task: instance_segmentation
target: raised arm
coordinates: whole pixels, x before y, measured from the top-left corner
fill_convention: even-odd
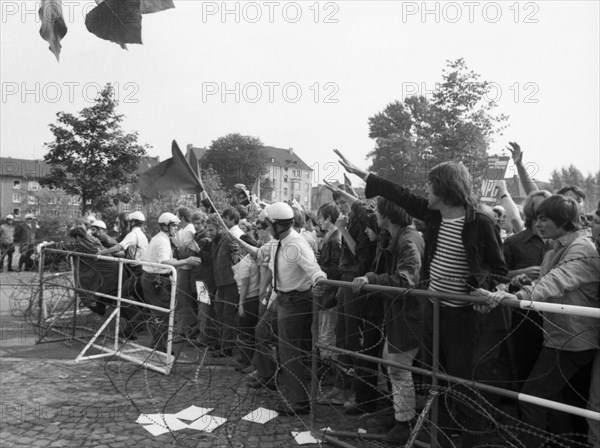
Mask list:
[[[509,147],[507,148],[511,153],[515,166],[516,166],[518,175],[522,185],[527,195],[533,191],[538,191],[539,189],[536,183],[531,179],[527,170],[523,164],[522,160],[523,156],[523,152],[520,147],[516,142],[509,142]]]

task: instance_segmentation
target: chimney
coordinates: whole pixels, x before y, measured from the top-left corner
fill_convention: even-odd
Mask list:
[[[186,148],[188,152],[193,148],[193,143],[188,143]]]
[[[294,151],[292,147],[290,147],[289,150],[290,155],[293,155],[294,153]]]

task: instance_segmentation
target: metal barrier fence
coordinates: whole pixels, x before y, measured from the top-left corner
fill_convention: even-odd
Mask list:
[[[70,260],[74,279],[73,318],[73,333],[70,337],[86,344],[75,360],[76,362],[114,356],[137,364],[167,375],[169,374],[174,363],[174,358],[172,351],[173,330],[177,283],[177,269],[168,265],[97,255],[88,254],[49,248],[43,248],[40,254],[39,273],[39,306],[38,325],[43,325],[48,317],[44,294],[44,258],[46,254],[57,254],[66,256]],[[122,304],[129,304],[137,307],[164,313],[169,313],[166,353],[160,352],[153,348],[143,346],[132,341],[122,342],[119,334]],[[171,270],[171,277],[170,304],[169,308],[164,308],[137,301],[130,300],[122,297],[123,269],[126,264],[136,266],[145,266],[158,267]],[[81,258],[118,263],[118,283],[116,296],[82,288],[78,279],[76,267]],[[89,341],[75,336],[74,331],[79,307],[79,301],[77,293],[83,293],[109,300],[114,301],[115,308],[105,320]],[[96,343],[97,339],[105,330],[114,319],[115,326],[114,341],[111,348]],[[92,347],[105,353],[86,356],[87,351]],[[52,330],[60,334],[67,335],[58,330]]]
[[[480,391],[487,392],[586,418],[600,423],[600,412],[573,406],[473,381],[440,373],[439,348],[439,324],[440,318],[439,299],[448,299],[476,304],[486,304],[488,299],[485,295],[456,294],[378,285],[366,284],[362,290],[368,292],[381,292],[415,296],[425,300],[434,299],[433,314],[433,324],[432,371],[407,365],[319,343],[313,339],[311,397],[311,431],[318,437],[340,447],[353,447],[336,437],[357,437],[364,438],[364,434],[330,431],[325,432],[317,429],[316,397],[318,388],[317,379],[317,349],[326,350],[386,366],[397,367],[415,373],[432,377],[431,394],[414,427],[405,447],[420,446],[429,446],[416,440],[417,434],[421,429],[427,414],[431,411],[431,440],[437,443],[438,405],[438,392],[439,380],[467,386]],[[600,308],[596,308],[512,299],[505,299],[500,303],[511,308],[589,317],[600,319]],[[318,283],[324,285],[345,288],[352,288],[352,282],[322,279]],[[319,306],[316,299],[313,304],[313,335],[319,325]],[[384,435],[369,435],[370,439],[381,439]]]

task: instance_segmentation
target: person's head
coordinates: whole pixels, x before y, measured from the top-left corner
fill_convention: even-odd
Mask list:
[[[76,239],[79,238],[83,238],[87,235],[86,228],[82,225],[78,225],[74,227],[72,227],[69,231],[69,236]]]
[[[194,226],[196,232],[200,232],[204,231],[206,223],[207,217],[207,215],[203,212],[199,210],[194,212],[193,212],[190,217],[191,222]]]
[[[427,187],[428,207],[434,210],[440,210],[443,206],[452,207],[464,207],[473,206],[475,202],[472,193],[472,184],[471,177],[465,165],[459,162],[454,162],[450,161],[441,163],[432,168],[428,175]]]
[[[546,190],[539,190],[528,193],[529,194],[523,203],[524,224],[526,228],[531,228],[533,224],[537,217],[537,210],[539,206],[545,199],[550,197],[551,193]]]
[[[600,237],[600,208],[594,212],[591,220],[591,224],[592,240],[595,241]]]
[[[305,228],[306,222],[305,215],[303,211],[297,208],[293,207],[294,219],[294,227],[297,231],[298,230]]]
[[[412,219],[403,208],[382,197],[377,197],[377,207],[376,214],[378,227],[389,231],[392,225],[398,226],[402,228],[406,227],[412,224]]]
[[[287,235],[287,232],[292,228],[294,221],[294,212],[291,206],[284,202],[277,202],[268,206],[266,210],[266,216],[270,223],[272,228],[273,236],[277,239],[281,239],[281,237]]]
[[[338,209],[339,213],[343,215],[347,215],[350,211],[351,207],[348,203],[345,198],[341,193],[337,192],[333,192],[332,196],[336,207]]]
[[[367,236],[370,242],[376,242],[378,238],[378,232],[369,226],[368,225],[365,229],[365,233]]]
[[[96,237],[104,235],[107,231],[107,227],[105,223],[104,222],[100,220],[95,220],[90,227],[90,232],[91,230],[92,235],[96,236]]]
[[[335,223],[339,217],[339,212],[335,205],[328,203],[324,204],[319,208],[317,217],[319,225],[323,231],[327,232],[332,226],[335,226]]]
[[[242,219],[246,219],[248,216],[248,210],[247,206],[240,204],[238,204],[233,207],[238,213],[240,217],[240,221]]]
[[[502,227],[506,221],[506,217],[505,210],[502,206],[497,205],[492,208],[492,210],[494,214],[494,218],[498,226]]]
[[[579,205],[582,211],[583,209],[584,201],[586,197],[585,193],[580,187],[573,185],[569,185],[571,186],[566,186],[558,190],[556,194],[565,196],[573,198]]]
[[[12,214],[8,214],[5,219],[7,224],[12,224],[14,220],[14,216]]]
[[[34,216],[31,214],[26,214],[24,218],[26,223],[28,224],[32,224],[34,219]]]
[[[256,223],[258,239],[260,243],[265,243],[271,240],[272,237],[271,232],[271,226],[267,220],[258,220]]]
[[[145,224],[146,218],[145,220],[145,216],[142,212],[138,211],[137,211],[130,213],[128,216],[128,220],[131,228],[137,227],[141,227]]]
[[[158,221],[159,227],[161,231],[167,233],[171,237],[175,236],[179,225],[181,221],[178,217],[171,213],[167,212],[159,215]]]
[[[86,227],[86,228],[90,228],[93,223],[97,220],[96,216],[92,214],[91,214],[84,218],[84,223]]]
[[[551,196],[543,201],[538,207],[537,214],[536,228],[541,237],[547,239],[556,239],[579,229],[579,207],[576,201],[572,198],[557,194]]]
[[[212,214],[210,215],[209,215],[206,221],[206,232],[208,237],[212,239],[217,238],[215,237],[219,234],[221,223],[220,225],[219,219],[217,214]]]
[[[231,207],[224,210],[221,216],[227,228],[230,228],[239,223],[240,219],[240,214],[235,208]]]
[[[187,224],[191,222],[191,211],[188,207],[184,206],[181,206],[176,209],[175,214],[183,223]]]

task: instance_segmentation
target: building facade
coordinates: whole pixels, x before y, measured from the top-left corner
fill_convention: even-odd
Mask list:
[[[269,202],[287,201],[295,200],[306,208],[310,210],[312,205],[312,197],[311,197],[313,178],[313,170],[294,152],[293,148],[286,149],[269,146],[264,146],[265,156],[265,160],[261,162],[265,168],[265,174],[262,176],[272,182],[273,188]],[[201,172],[200,167],[202,157],[207,149],[195,147],[188,143],[187,148],[186,158],[192,165],[197,164],[198,171]],[[253,186],[247,185],[248,189]]]
[[[50,172],[50,167],[43,160],[20,159],[8,157],[0,157],[0,217],[2,218],[11,213],[17,221],[22,220],[25,215],[30,213],[37,217],[77,219],[81,216],[81,198],[66,194],[62,189],[51,189],[40,185],[39,180]],[[136,185],[121,186],[121,191],[132,194],[133,200],[129,203],[119,203],[117,207],[119,212],[145,211],[140,195],[136,193]],[[146,157],[141,160],[138,171],[142,171],[159,162],[159,157]]]

